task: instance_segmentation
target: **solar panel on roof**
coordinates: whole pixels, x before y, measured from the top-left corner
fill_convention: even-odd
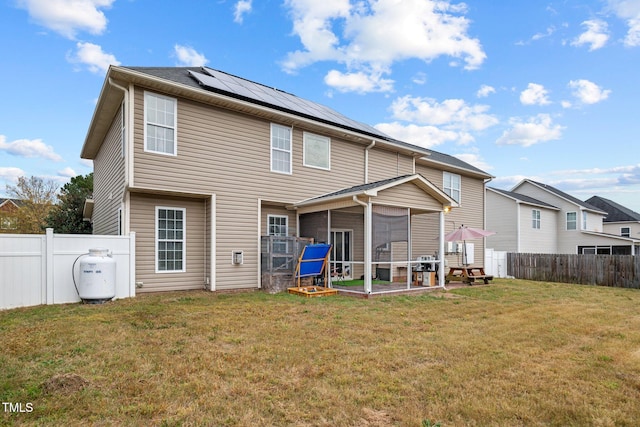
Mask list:
[[[387,138],[389,137],[373,127],[351,119],[326,106],[270,87],[208,68],[202,68],[203,73],[191,71],[188,72],[199,84],[210,89],[222,91],[233,95],[251,99],[274,107],[317,119],[321,121]]]

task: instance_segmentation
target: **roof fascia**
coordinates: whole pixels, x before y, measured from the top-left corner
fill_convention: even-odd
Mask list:
[[[636,243],[640,243],[640,239],[632,238],[634,237],[629,237],[619,236],[611,234],[596,232],[584,230],[581,230],[581,233],[600,237],[613,238],[611,239],[622,240],[628,242]]]
[[[464,172],[464,174],[484,179],[492,179],[496,177],[487,173],[482,173],[469,169],[465,168],[434,160],[427,156],[428,157],[420,157],[416,160],[429,164],[439,165],[441,170],[451,171]]]
[[[524,204],[530,206],[538,207],[551,210],[559,211],[562,209],[552,206],[544,205],[530,202],[518,199],[512,196],[508,195],[489,187],[486,187],[486,189],[493,192],[494,193],[499,195],[510,199],[514,201],[518,204]]]

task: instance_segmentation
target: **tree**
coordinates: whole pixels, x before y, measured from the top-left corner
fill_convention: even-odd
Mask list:
[[[70,234],[92,234],[92,226],[90,222],[83,220],[83,212],[85,200],[93,194],[93,172],[85,176],[81,175],[71,178],[70,182],[66,184],[62,187],[58,196],[59,202],[51,210],[46,220],[47,226],[53,228],[55,233]]]
[[[20,201],[20,205],[17,214],[18,227],[16,232],[30,234],[39,234],[44,232],[47,223],[46,219],[56,199],[56,192],[59,186],[52,180],[33,176],[29,178],[23,177],[19,177],[16,186],[7,185],[6,190],[9,196]]]

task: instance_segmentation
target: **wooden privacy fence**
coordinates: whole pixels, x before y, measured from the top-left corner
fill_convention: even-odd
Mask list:
[[[629,255],[590,255],[507,253],[508,274],[516,278],[543,281],[585,284],[640,289],[640,257]]]

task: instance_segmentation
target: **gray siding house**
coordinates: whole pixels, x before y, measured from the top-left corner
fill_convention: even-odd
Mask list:
[[[552,186],[531,180],[526,179],[517,184],[510,192],[493,188],[487,188],[487,228],[498,233],[486,239],[487,247],[499,251],[530,253],[600,254],[636,254],[640,241],[637,237],[608,233],[605,228],[607,212],[602,208],[580,200]]]
[[[403,265],[394,262],[444,252],[443,234],[462,224],[477,227],[484,227],[485,183],[492,176],[454,157],[399,141],[322,105],[267,86],[206,67],[131,67],[113,66],[108,70],[80,156],[94,161],[94,188],[92,217],[94,234],[136,234],[136,279],[140,292],[207,288],[213,290],[251,289],[261,287],[261,240],[263,236],[296,236],[334,243],[333,263],[348,267],[351,277],[363,277],[371,292],[371,279],[382,261],[389,262],[396,277],[401,277]],[[484,260],[484,245],[475,245],[475,260]],[[402,223],[407,232],[401,236],[393,224]],[[393,218],[386,225],[376,222],[380,218]],[[446,257],[455,264],[456,253]]]

